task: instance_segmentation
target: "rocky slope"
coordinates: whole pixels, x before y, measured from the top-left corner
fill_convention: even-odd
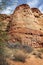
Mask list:
[[[41,21],[42,19],[42,15],[40,11],[37,12],[37,11],[35,8],[33,12],[33,8],[32,10],[27,4],[23,4],[17,7],[16,8],[12,16],[12,19],[10,23],[9,22],[10,26],[11,27],[7,27],[9,28],[8,31],[9,31],[8,34],[10,37],[9,41],[7,42],[11,44],[17,42],[21,43],[23,45],[29,45],[33,47],[43,47],[43,21],[42,24],[40,20],[39,22],[40,18],[39,20],[37,16],[36,18],[37,14],[35,17],[34,12],[38,13],[39,18],[41,17]]]
[[[10,20],[10,16],[9,16],[5,14],[0,14],[0,30],[5,31]]]

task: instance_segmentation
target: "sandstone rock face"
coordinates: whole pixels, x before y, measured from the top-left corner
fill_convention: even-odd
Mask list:
[[[0,14],[0,22],[10,17],[11,16],[9,16],[5,14]]]
[[[15,9],[15,10],[13,14],[12,26],[17,27],[23,27],[32,29],[36,30],[34,29],[39,30],[40,30],[41,27],[37,24],[37,20],[34,16],[29,6],[25,4],[24,6],[24,4],[19,6]],[[15,25],[17,26],[14,26]]]
[[[38,22],[38,23],[41,27],[42,32],[43,30],[43,14],[41,15],[37,18]]]
[[[40,11],[39,9],[35,8],[31,8],[32,11],[35,17],[38,21],[37,20],[37,24],[41,26],[40,30],[42,30],[43,32],[43,15]]]
[[[10,16],[4,14],[0,14],[0,30],[5,31],[7,28],[7,26],[10,20]]]
[[[23,4],[23,5],[18,6],[15,10],[13,14],[12,19],[10,24],[11,24],[9,29],[9,33],[8,31],[10,37],[10,41],[8,42],[13,43],[14,43],[18,41],[19,42],[23,45],[29,45],[33,47],[43,47],[43,31],[40,29],[42,28],[40,24],[39,26],[40,22],[39,23],[38,25],[38,20],[34,15],[34,14],[31,9],[27,4]],[[37,11],[35,8],[34,11]],[[39,13],[40,15],[40,12]]]
[[[31,8],[32,12],[33,12],[35,17],[38,17],[42,14],[38,8]]]

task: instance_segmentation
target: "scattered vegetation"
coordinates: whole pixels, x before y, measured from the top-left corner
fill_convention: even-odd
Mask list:
[[[8,65],[8,64],[5,57],[2,55],[0,55],[0,65]]]
[[[10,58],[12,60],[18,61],[25,62],[26,57],[27,57],[25,52],[23,50],[19,49],[14,49],[6,47],[4,50],[4,53],[5,57]]]
[[[18,49],[24,50],[24,52],[29,53],[30,53],[34,50],[33,49],[31,46],[25,45],[20,44],[22,43],[16,42],[14,43],[9,43],[8,46],[9,48]]]
[[[3,31],[0,30],[0,65],[8,65],[8,62],[7,64],[6,59],[4,55],[4,48],[5,48],[7,41],[6,43],[7,37],[7,33]]]
[[[2,62],[4,65],[7,65],[7,64],[4,64],[6,62],[6,58],[9,58],[16,61],[21,61],[21,62],[25,62],[27,57],[25,51],[29,53],[32,52],[33,49],[30,47],[29,46],[25,46],[18,43],[15,43],[13,48],[12,47],[11,48],[10,47],[8,47],[8,45],[6,45],[7,41],[8,41],[7,32],[4,32],[4,31],[0,31],[0,47],[2,48],[0,49],[1,56],[3,56],[1,60],[2,60]],[[5,57],[3,58],[3,57]],[[11,45],[12,46],[12,45]],[[4,63],[3,62],[4,62]]]
[[[25,52],[30,53],[34,50],[33,49],[31,46],[23,46],[23,50],[24,48]]]
[[[10,58],[11,60],[16,61],[25,62],[27,57],[26,53],[27,54],[28,52],[28,54],[32,52],[33,52],[33,56],[34,54],[35,56],[36,57],[42,59],[42,57],[41,53],[39,53],[42,52],[43,54],[43,49],[38,50],[39,52],[34,52],[32,51],[34,51],[32,47],[25,45],[23,45],[20,43],[19,42],[15,43],[11,44],[13,43],[9,44],[11,43],[7,44],[6,44],[9,38],[8,39],[7,32],[3,31],[0,31],[0,44],[1,50],[0,48],[1,58],[2,56],[1,60],[1,62],[2,60],[1,65],[5,64],[3,65],[8,65],[7,61],[6,63],[6,58]]]

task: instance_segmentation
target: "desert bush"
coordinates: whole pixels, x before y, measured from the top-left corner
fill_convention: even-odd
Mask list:
[[[0,54],[0,65],[8,65],[7,61],[6,60],[6,59],[3,54]]]
[[[23,48],[27,53],[31,53],[33,50],[34,49],[30,46],[23,46]]]
[[[18,52],[17,50],[13,57],[13,60],[18,61],[25,62],[26,60],[26,55],[23,51],[19,50]]]
[[[28,53],[30,53],[34,50],[33,49],[31,46],[23,45],[19,42],[12,43],[8,42],[8,47],[14,49],[19,49],[23,50]]]
[[[25,62],[26,56],[25,52],[23,50],[19,49],[13,49],[6,47],[5,47],[4,51],[4,55],[5,57],[10,59],[13,60]]]
[[[7,64],[6,59],[4,55],[4,49],[6,45],[7,41],[6,43],[7,36],[6,32],[0,31],[0,65],[8,65],[8,62]]]
[[[21,49],[21,44],[19,42],[11,43],[9,41],[7,46],[10,48]]]

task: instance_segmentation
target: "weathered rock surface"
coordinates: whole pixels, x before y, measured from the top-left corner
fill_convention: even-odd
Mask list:
[[[35,17],[38,17],[42,14],[38,8],[31,8],[32,12],[33,12]]]
[[[18,42],[23,45],[29,45],[33,47],[43,47],[43,14],[38,10],[40,9],[34,8],[30,8],[30,6],[26,4],[23,4],[17,7],[16,8],[13,14],[9,16],[8,16],[4,14],[0,14],[0,30],[6,31],[4,30],[8,31],[9,39],[8,43],[12,43],[10,44],[14,43],[13,44],[17,42]]]
[[[0,30],[5,31],[10,20],[10,16],[9,16],[5,14],[0,14]]]
[[[40,30],[42,30],[43,32],[43,15],[40,11],[39,9],[35,8],[31,8],[32,11],[35,17],[38,21],[37,20],[37,24],[41,26]]]
[[[10,37],[9,41],[10,43],[14,43],[18,41],[23,45],[29,45],[35,47],[43,47],[43,31],[42,29],[41,31],[42,27],[43,26],[39,25],[40,23],[36,17],[35,17],[33,12],[29,6],[27,4],[23,4],[23,5],[18,6],[15,10],[13,14],[12,19],[10,25],[10,27],[8,31],[10,31],[8,33]],[[40,10],[39,13],[41,16]],[[36,9],[34,11],[38,11]],[[37,13],[38,13],[39,12],[37,12]],[[39,15],[38,14],[38,16],[39,16]],[[43,23],[43,22],[42,21],[42,23]],[[39,24],[38,25],[38,23],[39,23]]]

